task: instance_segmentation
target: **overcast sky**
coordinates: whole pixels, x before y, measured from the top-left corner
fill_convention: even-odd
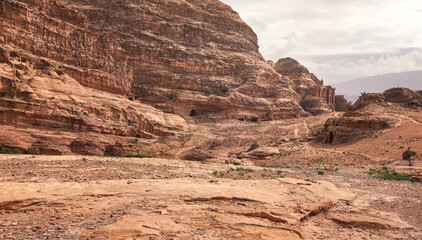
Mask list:
[[[422,0],[220,0],[232,7],[253,29],[257,33],[261,52],[266,59],[275,61],[283,57],[291,57],[296,59],[321,78],[330,83],[347,80],[359,77],[396,72],[422,70]]]

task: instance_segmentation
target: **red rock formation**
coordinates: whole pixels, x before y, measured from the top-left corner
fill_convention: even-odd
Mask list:
[[[84,148],[91,149],[94,155],[104,151],[106,145],[114,143],[120,137],[144,137],[153,138],[170,135],[187,127],[183,118],[161,112],[156,107],[167,112],[185,115],[196,114],[213,114],[227,118],[257,119],[262,120],[303,116],[307,115],[298,104],[299,96],[290,88],[288,79],[275,72],[259,53],[256,35],[230,7],[216,0],[196,1],[169,0],[161,1],[154,0],[140,1],[129,0],[117,1],[75,0],[2,0],[0,6],[0,119],[3,134],[14,132],[27,137],[19,142],[9,141],[5,135],[0,145],[22,148],[27,147],[37,147],[36,151],[61,154],[74,152],[87,154]],[[88,143],[80,140],[97,134],[108,136],[101,142]],[[54,147],[53,134],[65,136]],[[133,100],[140,99],[154,108]],[[40,141],[42,135],[49,135]]]
[[[387,102],[402,104],[402,105],[413,108],[422,108],[422,98],[421,91],[412,91],[411,89],[405,88],[394,88],[387,90],[382,94],[384,95]]]
[[[57,1],[37,0],[6,0],[1,2],[0,45],[8,45],[54,61],[59,71],[68,75],[84,86],[130,97],[134,96],[149,104],[168,112],[188,115],[194,110],[198,113],[214,113],[230,118],[250,118],[269,119],[295,117],[306,115],[297,103],[298,97],[289,86],[288,79],[279,75],[264,60],[258,50],[257,38],[255,34],[230,7],[215,0],[197,1],[168,0],[164,1],[150,0],[141,2],[132,0],[102,2],[94,0]]]
[[[158,0],[138,1],[128,0],[116,2],[112,1],[102,4],[97,1],[80,1],[73,1],[74,7],[87,16],[89,31],[96,33],[100,33],[118,44],[129,54],[133,73],[132,94],[144,102],[166,111],[187,116],[193,111],[200,115],[217,113],[228,118],[248,118],[271,119],[301,116],[305,114],[296,102],[298,98],[288,85],[288,79],[281,77],[267,64],[259,52],[256,35],[230,7],[215,0],[198,1],[194,0],[186,1],[176,0],[156,1]],[[95,6],[100,9],[94,11],[88,6]]]
[[[348,102],[345,98],[344,95],[335,95],[335,110],[339,112],[343,112],[347,111],[347,106]]]
[[[284,58],[279,60],[274,64],[272,64],[275,70],[282,75],[287,76],[291,80],[293,84],[293,88],[301,97],[300,103],[304,110],[309,112],[313,114],[320,114],[330,112],[335,110],[335,89],[330,86],[324,86],[324,82],[318,79],[314,74],[310,73],[308,69],[295,60],[291,58]]]

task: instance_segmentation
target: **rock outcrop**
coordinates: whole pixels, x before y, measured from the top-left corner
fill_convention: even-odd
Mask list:
[[[289,86],[289,80],[276,73],[266,62],[258,51],[257,36],[230,7],[216,0],[198,1],[167,0],[163,1],[150,0],[141,2],[130,0],[101,4],[95,0],[87,1],[79,0],[65,6],[79,12],[86,17],[86,26],[89,31],[108,39],[122,49],[129,59],[128,69],[131,70],[124,77],[129,79],[130,90],[134,97],[161,110],[186,116],[193,115],[216,115],[227,118],[255,118],[265,120],[296,117],[307,115],[297,103],[299,97]]]
[[[398,121],[389,118],[385,118],[370,116],[365,116],[361,117],[345,117],[334,119],[330,119],[325,123],[324,128],[321,134],[321,140],[325,143],[336,145],[336,144],[349,143],[361,139],[370,135],[375,131],[384,129],[391,128],[397,125]]]
[[[365,93],[357,100],[353,106],[355,110],[362,108],[368,105],[373,104],[385,107],[391,104],[397,104],[404,107],[415,108],[422,108],[422,95],[419,93],[422,91],[414,91],[410,89],[406,88],[394,88],[387,90],[383,93]]]
[[[347,108],[348,102],[345,97],[344,95],[336,95],[335,98],[335,110],[339,112],[343,112],[347,111]]]
[[[321,133],[318,138],[325,143],[334,144],[338,144],[347,143],[362,139],[369,136],[375,132],[384,129],[392,128],[398,126],[402,121],[393,115],[384,114],[384,108],[391,106],[399,106],[407,108],[413,108],[420,109],[422,105],[422,99],[420,95],[420,91],[415,91],[405,88],[394,88],[388,90],[383,93],[365,93],[354,103],[350,112],[346,112],[341,118],[335,118],[327,120]]]
[[[387,102],[385,97],[383,94],[375,93],[369,93],[361,96],[353,105],[353,109],[357,110],[362,108],[371,104],[373,104],[385,107],[386,105],[387,107]]]
[[[393,103],[397,103],[407,107],[416,108],[422,108],[422,91],[414,91],[410,89],[406,88],[394,88],[387,90],[382,94],[384,95],[387,102]]]
[[[134,138],[154,138],[172,135],[187,128],[186,123],[182,118],[167,113],[187,115],[215,114],[219,117],[264,120],[295,117],[308,115],[298,104],[299,96],[289,87],[289,79],[278,74],[259,54],[256,35],[230,7],[216,0],[198,1],[167,0],[163,1],[149,0],[140,2],[132,0],[102,2],[93,0],[57,1],[37,0],[5,0],[0,2],[0,120],[3,134],[14,132],[22,137],[15,136],[16,142],[2,135],[1,146],[21,148],[38,148],[37,152],[63,153],[85,153],[84,146],[97,154],[105,150],[106,146],[127,137]],[[80,141],[73,143],[77,139],[87,139],[86,135],[93,136],[92,140],[104,138],[90,145]],[[54,147],[54,140],[59,140],[61,147]]]
[[[292,82],[293,88],[301,97],[300,105],[302,106],[304,110],[309,112],[315,115],[331,112],[335,110],[336,99],[335,98],[335,89],[330,86],[324,86],[324,82],[320,80],[312,73],[310,73],[308,69],[302,65],[297,61],[291,58],[284,58],[277,61],[277,63],[270,63],[274,68],[280,74],[288,77]]]

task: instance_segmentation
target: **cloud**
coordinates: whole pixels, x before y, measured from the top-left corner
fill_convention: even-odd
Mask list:
[[[420,56],[422,45],[422,29],[420,25],[422,18],[420,11],[422,7],[422,2],[415,0],[400,1],[394,0],[359,0],[349,1],[327,0],[259,0],[221,0],[233,7],[258,35],[261,53],[267,58],[275,61],[280,58],[289,56],[297,59],[315,73],[324,77],[329,83],[356,77],[400,71],[421,70],[422,66]]]

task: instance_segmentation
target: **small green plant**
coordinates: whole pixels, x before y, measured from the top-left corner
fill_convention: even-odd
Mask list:
[[[220,172],[220,177],[223,177],[224,176],[224,172]]]
[[[236,166],[242,165],[241,164],[241,163],[234,161],[230,161],[230,163]]]
[[[14,154],[22,154],[22,150],[17,148],[13,149]]]
[[[176,93],[171,93],[166,96],[168,100],[172,101],[176,101],[177,100],[177,96]]]
[[[153,157],[152,155],[142,154],[126,154],[125,157],[132,158],[153,158]]]
[[[12,149],[6,147],[2,147],[1,152],[3,154],[12,154]]]
[[[387,167],[383,167],[382,170],[372,169],[371,168],[369,172],[366,172],[373,177],[385,180],[398,181],[404,181],[408,180],[413,182],[417,181],[412,177],[416,176],[413,174],[403,173],[399,173],[394,170],[391,170]]]
[[[259,148],[261,146],[256,142],[252,144],[248,150],[248,152],[252,151]]]
[[[266,168],[291,168],[291,166],[285,165],[270,165],[262,164],[259,166]]]
[[[282,171],[278,170],[277,173],[277,175],[281,175],[282,173]]]
[[[402,158],[403,160],[407,160],[409,162],[409,166],[410,166],[414,165],[412,163],[412,157],[417,156],[417,153],[415,151],[411,151],[410,148],[410,146],[407,150],[402,153]]]
[[[214,171],[213,174],[213,175],[217,175],[218,171]]]
[[[228,88],[230,87],[224,86],[218,89],[212,89],[214,88],[208,89],[206,90],[205,93],[207,96],[211,95],[222,96],[222,97],[226,95],[230,89]]]
[[[31,148],[27,148],[25,151],[26,154],[34,155],[35,153],[35,151]]]
[[[324,175],[325,173],[325,171],[320,170],[316,172],[320,175]]]

